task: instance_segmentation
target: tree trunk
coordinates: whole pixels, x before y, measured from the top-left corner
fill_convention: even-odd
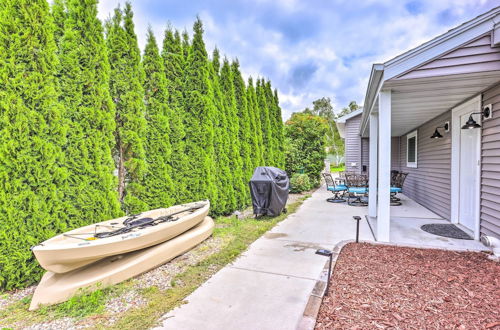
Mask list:
[[[120,142],[119,145],[118,166],[118,191],[120,203],[123,203],[125,187],[125,178],[126,170],[124,164],[125,160],[124,159],[124,152],[123,147]]]

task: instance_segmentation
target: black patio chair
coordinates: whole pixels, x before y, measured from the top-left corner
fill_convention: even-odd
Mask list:
[[[391,179],[390,195],[390,200],[391,206],[398,206],[402,205],[400,198],[397,197],[397,194],[402,192],[403,185],[405,180],[408,175],[408,173],[398,172],[393,175]]]
[[[348,204],[352,206],[367,206],[368,204],[367,200],[368,194],[368,178],[366,175],[358,174],[346,174],[346,183],[348,190]]]
[[[326,189],[331,192],[332,192],[334,196],[326,199],[328,202],[337,203],[341,203],[346,201],[345,198],[345,193],[347,190],[347,186],[344,185],[346,184],[340,184],[335,181],[330,173],[322,173],[326,183]]]

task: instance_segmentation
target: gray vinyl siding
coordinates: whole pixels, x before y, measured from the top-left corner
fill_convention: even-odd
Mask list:
[[[468,73],[487,72],[496,70],[500,70],[500,47],[491,47],[491,34],[489,33],[470,42],[435,59],[416,68],[399,78],[403,79],[418,78]]]
[[[444,138],[438,139],[429,139],[436,127],[443,126],[446,121],[451,121],[451,110],[429,121],[418,128],[417,147],[417,168],[406,167],[406,146],[407,142],[406,135],[401,136],[400,141],[400,171],[409,173],[404,184],[403,189],[404,194],[442,217],[450,220],[451,206],[451,129],[449,133],[441,132]]]
[[[361,138],[359,134],[359,130],[361,119],[361,114],[347,120],[345,124],[345,159],[346,171],[354,172],[359,173],[361,170]],[[355,163],[355,165],[351,164]]]
[[[493,117],[483,122],[482,137],[482,156],[481,162],[482,166],[481,173],[481,199],[480,212],[481,226],[480,230],[482,234],[494,236],[500,238],[500,84],[483,93],[483,106],[489,104],[493,104]]]
[[[391,166],[392,170],[400,170],[400,151],[401,147],[400,142],[400,137],[392,137],[391,144]]]
[[[394,170],[399,170],[400,168],[400,137],[392,137],[391,152],[391,168]],[[361,138],[361,162],[362,166],[366,166],[367,170],[366,173],[370,172],[369,171],[369,138]]]
[[[361,141],[361,172],[364,173],[368,173],[369,167],[369,138],[362,138]],[[363,171],[363,168],[366,168],[366,171]]]

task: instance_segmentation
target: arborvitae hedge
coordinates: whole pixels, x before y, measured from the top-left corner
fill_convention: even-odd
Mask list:
[[[173,32],[172,28],[168,27],[165,31],[164,41],[163,39],[162,57],[167,89],[167,104],[170,108],[169,127],[169,136],[172,152],[168,163],[172,167],[171,176],[173,183],[172,197],[175,203],[183,203],[190,200],[187,190],[188,185],[186,172],[188,169],[188,159],[185,153],[185,141],[186,135],[184,125],[183,93],[184,87],[184,66],[183,53],[180,36],[178,31]]]
[[[239,68],[239,63],[237,60],[232,62],[231,66],[233,82],[235,93],[237,115],[239,123],[239,129],[238,138],[240,142],[240,155],[242,162],[242,169],[243,173],[242,180],[242,184],[246,187],[247,184],[253,173],[254,167],[251,157],[251,150],[253,142],[251,128],[251,121],[246,92],[246,87]],[[248,203],[247,199],[244,203]]]
[[[218,49],[214,49],[210,69],[210,79],[212,83],[213,91],[213,98],[215,109],[213,124],[214,126],[214,147],[216,167],[216,179],[218,194],[217,199],[213,201],[213,209],[222,214],[226,214],[236,209],[237,201],[235,191],[232,185],[233,179],[229,158],[231,146],[231,141],[229,136],[227,115],[224,100],[224,96],[221,90],[220,81],[220,57]]]
[[[184,89],[185,97],[184,101],[186,141],[185,153],[189,160],[186,173],[187,188],[190,200],[217,199],[217,194],[214,146],[214,130],[213,123],[215,110],[213,103],[213,95],[211,83],[209,79],[208,59],[203,38],[203,30],[201,21],[197,19],[193,26],[194,34],[191,48],[188,54],[185,75],[185,82]]]
[[[260,117],[260,110],[258,104],[256,93],[253,82],[251,76],[248,80],[247,89],[247,95],[248,105],[250,120],[250,126],[252,138],[251,149],[251,157],[254,169],[259,166],[264,166],[263,151],[263,144],[262,129]]]
[[[109,76],[110,70],[101,22],[97,18],[97,0],[67,0],[65,14],[53,16],[58,26],[63,26],[64,30],[58,41],[60,66],[59,76],[60,92],[60,102],[64,107],[68,125],[67,142],[64,146],[65,154],[65,164],[69,173],[68,184],[64,193],[69,206],[67,211],[70,226],[74,228],[119,216],[121,212],[116,190],[116,177],[112,174],[115,168],[111,150],[114,146],[115,116],[114,107],[109,91]],[[62,18],[64,22],[56,21]]]
[[[64,167],[64,154],[62,150],[67,130],[64,118],[64,109],[58,101],[57,84],[55,77],[58,65],[54,35],[54,24],[49,12],[49,4],[44,0],[3,0],[0,9],[0,75],[3,79],[0,88],[0,287],[7,289],[28,285],[39,279],[42,271],[34,260],[30,248],[42,241],[68,229],[63,193],[66,189],[68,173]]]
[[[259,110],[260,116],[262,135],[262,146],[263,164],[266,166],[272,166],[274,162],[273,147],[272,130],[269,113],[269,109],[266,98],[266,92],[265,83],[264,79],[258,79],[256,87],[257,102]]]
[[[57,234],[82,225],[115,217],[122,213],[134,213],[147,209],[204,199],[212,200],[212,214],[228,214],[249,205],[248,180],[255,167],[266,165],[282,166],[282,120],[276,94],[263,79],[257,80],[257,90],[251,78],[245,87],[237,60],[231,64],[226,60],[221,67],[217,50],[211,62],[204,47],[202,22],[198,19],[194,25],[194,35],[191,41],[187,32],[181,34],[170,27],[166,28],[161,55],[151,31],[142,61],[134,29],[132,9],[128,2],[123,9],[116,9],[112,18],[106,22],[104,36],[102,23],[97,19],[97,0],[53,0],[51,12],[47,0],[4,0],[0,9],[0,73],[4,79],[0,85],[0,268],[0,289],[22,287],[39,279],[42,271],[28,248]]]
[[[146,171],[144,145],[146,122],[144,116],[144,92],[143,88],[144,76],[141,65],[141,59],[132,19],[133,15],[130,3],[126,3],[124,10],[117,8],[112,19],[107,24],[107,41],[109,60],[111,67],[110,92],[116,107],[116,151],[115,156],[118,169],[118,193],[123,209],[129,213],[135,213],[147,209],[147,204],[137,196],[144,193],[146,188],[141,185],[142,177]]]
[[[142,192],[138,197],[147,204],[149,209],[153,209],[171,206],[174,202],[174,188],[171,176],[172,168],[169,164],[172,150],[169,138],[170,129],[169,120],[172,116],[168,103],[168,94],[167,83],[162,61],[157,44],[156,40],[151,29],[149,29],[143,59],[143,66],[145,74],[145,83],[144,81],[147,127],[145,144],[147,171],[141,184],[144,188]]]
[[[231,68],[227,59],[224,59],[221,71],[221,87],[224,97],[224,106],[226,113],[227,122],[228,124],[226,128],[229,136],[230,146],[228,155],[229,161],[229,167],[232,174],[231,179],[237,203],[234,208],[240,208],[244,206],[246,202],[246,196],[248,193],[248,187],[243,182],[243,163],[240,155],[241,143],[245,141],[239,141],[239,122],[234,88]]]

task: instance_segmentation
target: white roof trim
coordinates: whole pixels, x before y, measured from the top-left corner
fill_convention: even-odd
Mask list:
[[[336,122],[345,123],[346,121],[347,120],[356,116],[362,114],[363,110],[363,109],[361,106],[359,109],[352,112],[343,116],[338,118],[336,121]]]
[[[498,21],[500,14],[500,6],[499,6],[469,21],[464,23],[433,39],[384,63],[385,73],[385,79],[388,80],[425,62],[432,59],[465,43],[494,29],[495,21]]]
[[[345,138],[345,127],[346,121],[357,116],[361,115],[363,113],[363,109],[361,106],[361,108],[352,112],[341,117],[336,120],[336,124],[339,134],[341,138]]]

